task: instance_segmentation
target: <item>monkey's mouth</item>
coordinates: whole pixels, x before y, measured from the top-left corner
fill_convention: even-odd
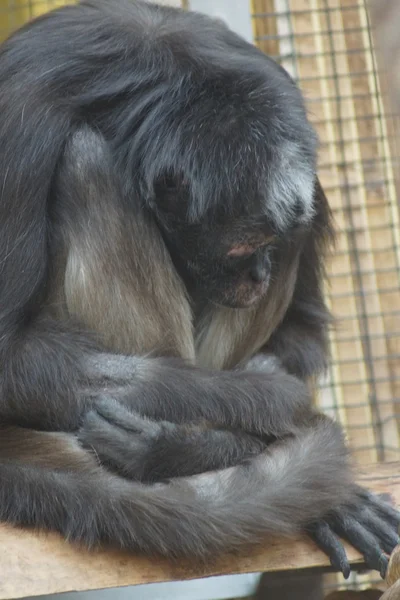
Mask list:
[[[268,287],[268,280],[261,281],[263,282],[252,284],[242,284],[237,288],[236,293],[236,304],[238,308],[248,308],[253,306],[259,302],[265,295],[267,291]]]
[[[254,296],[246,300],[238,300],[235,305],[235,306],[232,307],[239,309],[243,309],[250,308],[256,305],[260,301],[263,296],[264,295],[254,295]]]
[[[226,308],[239,309],[248,309],[254,307],[265,295],[268,288],[268,282],[264,282],[261,284],[253,285],[243,284],[239,285],[235,290],[230,293],[226,293],[221,297],[217,299],[213,299],[212,301],[215,305]]]

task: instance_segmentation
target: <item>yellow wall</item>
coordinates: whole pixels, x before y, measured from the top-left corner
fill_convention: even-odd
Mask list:
[[[13,31],[34,17],[38,16],[52,9],[69,4],[74,3],[74,0],[0,0],[0,41],[4,39]],[[167,4],[185,7],[186,0],[172,0],[157,0]]]
[[[72,3],[74,0],[0,0],[0,39],[4,39],[12,31],[19,27],[32,18],[40,15],[50,10],[63,5]]]

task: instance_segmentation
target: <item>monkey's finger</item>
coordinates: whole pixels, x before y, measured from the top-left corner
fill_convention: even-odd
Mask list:
[[[385,503],[383,504],[389,504],[389,506],[395,507],[396,505],[395,501],[393,497],[390,493],[377,493],[376,492],[375,497],[378,501]]]
[[[342,538],[346,540],[363,555],[367,567],[373,570],[377,570],[380,574],[385,573],[388,565],[388,559],[383,552],[375,536],[371,533],[353,517],[346,516],[345,518],[339,516],[332,519],[331,527],[333,531]]]
[[[344,547],[341,542],[334,533],[326,522],[322,521],[317,523],[316,523],[307,528],[307,532],[319,548],[329,557],[331,564],[335,570],[342,572],[345,579],[348,579],[351,571],[347,556]]]
[[[396,531],[392,528],[388,522],[383,519],[367,506],[362,512],[359,522],[379,540],[383,549],[386,553],[390,554],[399,542],[399,537]]]
[[[373,507],[373,509],[385,519],[394,527],[398,530],[400,526],[400,512],[389,502],[385,500],[383,495],[379,496],[373,494],[366,490],[363,490],[362,493],[363,498]],[[386,496],[391,499],[390,495]]]

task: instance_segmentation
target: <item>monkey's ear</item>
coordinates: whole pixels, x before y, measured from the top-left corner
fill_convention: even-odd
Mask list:
[[[328,202],[327,201],[325,193],[318,176],[316,176],[315,181],[314,189],[317,197],[323,197],[324,201]]]
[[[316,213],[314,221],[315,228],[323,237],[327,245],[332,245],[335,241],[335,233],[333,216],[327,197],[319,179],[316,175],[314,190],[314,204]]]
[[[316,176],[314,187],[314,202],[317,209],[321,206],[323,207],[330,212],[330,209],[327,197],[323,188],[320,181],[318,176]]]

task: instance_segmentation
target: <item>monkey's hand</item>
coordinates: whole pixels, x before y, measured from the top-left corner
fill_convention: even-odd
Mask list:
[[[223,469],[240,463],[264,450],[266,446],[260,439],[240,431],[233,431],[211,428],[207,423],[185,424],[176,424],[165,421],[153,421],[129,410],[118,402],[106,400],[97,403],[95,408],[87,413],[78,434],[78,439],[85,448],[94,451],[99,460],[106,466],[126,478],[150,482],[176,477],[189,476],[207,471]]]
[[[363,555],[367,567],[380,572],[383,579],[387,569],[389,556],[399,541],[400,513],[389,504],[379,497],[372,494],[362,488],[357,488],[357,501],[350,506],[345,507],[339,512],[334,512],[326,520],[312,524],[307,528],[307,532],[320,548],[329,556],[332,566],[343,573],[344,577],[348,578],[350,574],[350,567],[346,553],[339,537],[347,541]]]

